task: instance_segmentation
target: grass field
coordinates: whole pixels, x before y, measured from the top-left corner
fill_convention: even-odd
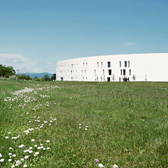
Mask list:
[[[133,82],[109,83],[79,82],[46,82],[24,81],[0,80],[0,167],[14,167],[51,168],[97,168],[100,163],[106,168],[112,168],[115,163],[120,168],[164,168],[168,167],[168,83],[152,83],[148,82],[144,83]],[[100,161],[98,163],[94,162],[96,158]]]

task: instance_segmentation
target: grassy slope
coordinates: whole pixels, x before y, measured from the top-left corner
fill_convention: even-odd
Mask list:
[[[12,146],[14,149],[13,153],[17,154],[16,161],[26,155],[23,150],[18,148],[19,144],[24,144],[26,149],[36,143],[38,144],[40,139],[45,144],[45,140],[49,139],[50,143],[45,145],[50,146],[51,150],[41,152],[38,157],[31,156],[28,160],[24,161],[29,167],[60,167],[64,168],[81,167],[98,167],[94,161],[97,157],[106,168],[111,167],[114,163],[121,167],[128,167],[143,168],[156,167],[163,168],[168,166],[168,137],[167,133],[168,127],[168,83],[98,83],[68,82],[46,82],[20,81],[0,80],[0,151],[5,159],[5,162],[0,164],[5,167],[12,166],[7,161],[9,152],[8,148]],[[14,97],[11,92],[22,89],[25,87],[33,88],[37,89],[41,87],[49,87],[48,89],[38,90],[37,94],[31,93],[27,95],[36,97],[36,101],[27,103],[23,109],[17,106],[24,103],[22,99],[17,102],[2,102],[6,96]],[[40,124],[33,121],[39,117],[41,123],[45,120],[50,120],[50,117],[56,117],[58,121],[52,122],[51,126],[45,125],[42,129],[33,131],[27,135],[22,132],[29,128],[35,128]],[[9,131],[13,132],[11,136],[22,135],[18,140],[5,139]],[[38,97],[41,94],[51,96],[44,98]],[[42,105],[36,110],[32,109],[39,104]],[[37,141],[34,143],[30,142],[33,137]],[[88,126],[88,131],[85,130],[85,126]],[[53,88],[53,86],[59,86],[59,88]],[[80,122],[83,125],[79,128]],[[45,103],[48,102],[49,106]],[[37,151],[35,148],[33,151]]]

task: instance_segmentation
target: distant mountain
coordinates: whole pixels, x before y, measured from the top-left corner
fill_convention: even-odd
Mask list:
[[[53,74],[52,73],[44,72],[42,73],[23,73],[27,75],[28,75],[33,79],[35,77],[39,78],[43,78],[45,74],[46,75],[47,75],[51,78]],[[19,73],[20,76],[22,73]]]

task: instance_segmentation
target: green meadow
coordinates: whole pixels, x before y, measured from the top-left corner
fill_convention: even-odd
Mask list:
[[[120,168],[164,168],[168,167],[168,83],[140,82],[83,82],[57,82],[53,81],[49,82],[27,81],[0,80],[0,166],[5,168],[12,167],[49,168],[97,168],[100,163],[106,168],[112,168],[115,163]],[[95,159],[99,160],[96,164]]]

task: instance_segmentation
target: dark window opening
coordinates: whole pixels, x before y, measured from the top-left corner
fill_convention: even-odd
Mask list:
[[[120,71],[120,72],[122,76],[122,68]]]
[[[121,61],[119,61],[119,65],[121,68]]]
[[[127,66],[127,61],[124,61],[124,64],[126,68]]]
[[[111,67],[111,62],[107,62],[107,66],[110,67]]]
[[[110,77],[107,77],[107,81],[110,81]]]
[[[63,77],[61,77],[61,81],[63,81]]]
[[[112,70],[108,70],[108,75],[111,75],[112,74]]]
[[[129,75],[131,75],[131,69],[129,69]]]
[[[123,75],[126,75],[126,71],[127,70],[123,69]]]

